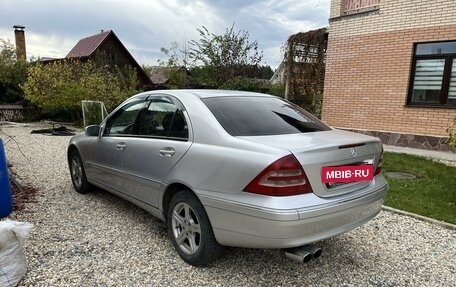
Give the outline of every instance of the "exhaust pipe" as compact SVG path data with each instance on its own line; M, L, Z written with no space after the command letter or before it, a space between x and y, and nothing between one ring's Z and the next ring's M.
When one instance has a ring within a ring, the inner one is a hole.
M298 263L306 263L310 261L311 259L315 259L319 258L322 254L322 249L318 247L311 245L303 245L305 246L301 246L294 248L277 250L276 253L281 257L286 258Z
M319 258L322 254L322 249L318 247L312 245L308 245L308 249L311 254L312 252L313 259L315 259Z
M311 253L298 247L293 249L284 250L284 257L298 263L306 263L310 261L313 257Z

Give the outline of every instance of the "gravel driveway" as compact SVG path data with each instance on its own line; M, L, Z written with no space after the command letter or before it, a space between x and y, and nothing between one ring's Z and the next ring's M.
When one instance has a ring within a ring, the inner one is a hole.
M7 157L12 163L16 172L28 183L36 187L41 192L37 203L29 204L25 211L11 214L12 219L31 222L36 226L26 245L29 270L19 286L251 286L456 286L456 231L385 211L369 223L351 232L317 243L323 250L322 257L307 264L299 264L272 256L269 252L262 250L227 248L219 260L207 268L195 268L183 262L174 250L168 237L165 224L124 200L102 191L81 195L73 191L66 162L66 148L69 138L30 134L31 128L3 127L3 132L13 136L16 142L9 140L6 146Z

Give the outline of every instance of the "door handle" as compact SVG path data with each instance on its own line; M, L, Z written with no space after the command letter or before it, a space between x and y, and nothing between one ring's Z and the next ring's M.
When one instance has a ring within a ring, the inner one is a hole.
M166 157L170 157L174 155L175 153L175 149L171 147L167 147L163 148L159 151L160 155Z
M120 150L125 150L126 146L127 145L123 142L119 142L121 143L117 143L116 146L116 150L122 151Z

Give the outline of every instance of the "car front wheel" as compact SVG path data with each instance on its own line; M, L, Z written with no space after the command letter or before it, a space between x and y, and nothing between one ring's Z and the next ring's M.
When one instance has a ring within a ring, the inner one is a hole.
M72 150L69 155L68 160L69 158L69 165L72 182L75 189L78 193L80 193L84 194L90 191L91 186L86 177L84 168L82 162L82 160L77 150Z
M188 263L195 266L200 266L209 264L217 258L221 251L221 246L217 243L209 220L203 206L196 197L189 191L184 190L175 194L171 200L167 216L167 221L170 237L176 250L181 258Z

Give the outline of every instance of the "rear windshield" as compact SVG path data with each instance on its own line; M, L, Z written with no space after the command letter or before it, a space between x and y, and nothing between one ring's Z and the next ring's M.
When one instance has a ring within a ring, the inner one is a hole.
M232 97L208 98L202 99L226 131L233 136L253 136L276 135L315 132L329 130L331 129L312 115L299 107L278 98L256 97L240 96L242 97Z

